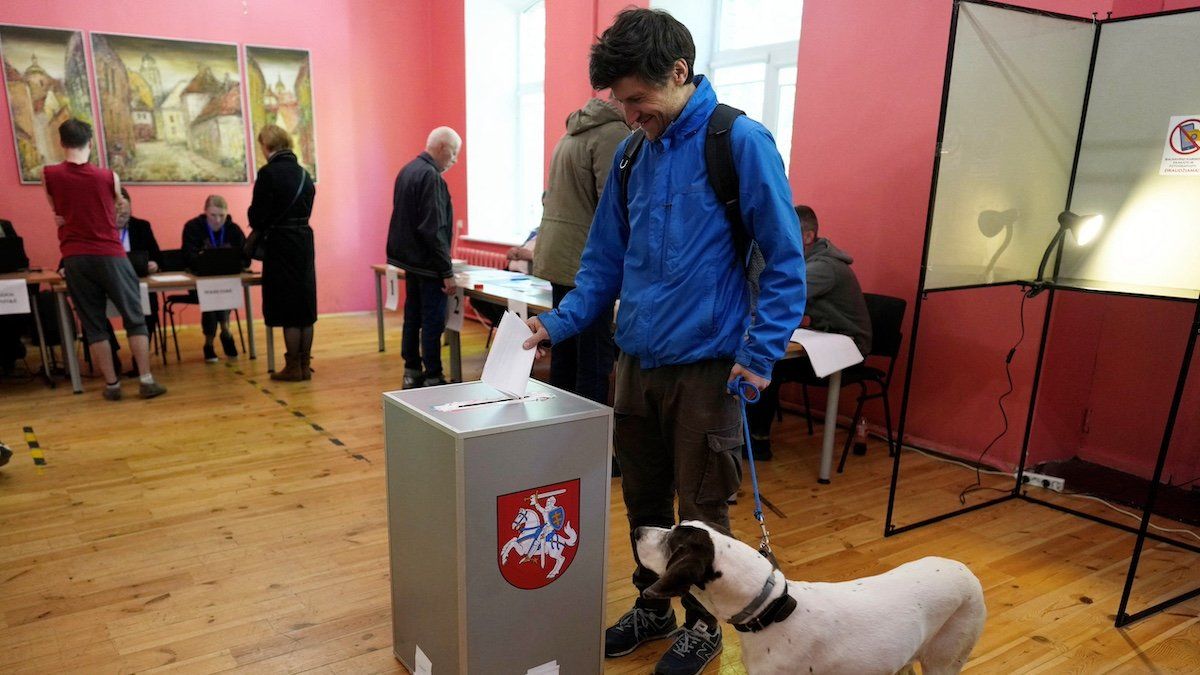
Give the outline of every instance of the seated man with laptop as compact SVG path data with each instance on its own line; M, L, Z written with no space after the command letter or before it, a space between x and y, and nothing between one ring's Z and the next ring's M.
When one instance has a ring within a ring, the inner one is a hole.
M182 250L189 269L198 276L216 276L238 274L247 266L249 261L244 259L243 251L245 236L242 230L230 217L226 200L219 195L210 195L205 202L203 213L184 224L182 236ZM229 310L202 312L202 327L205 339L203 350L206 362L213 363L219 361L213 346L219 324L222 348L227 357L233 358L238 355L235 342L229 330Z
M118 235L137 276L143 278L158 271L163 259L161 250L149 222L133 216L131 212L132 206L131 198L125 187L120 188L120 198L115 200ZM152 332L156 329L158 321L158 295L150 293L150 313L145 316L148 329ZM108 329L110 343L112 347L115 371L119 373L123 370L118 354L119 344L110 322ZM131 364L131 369L125 373L125 377L137 377L137 369Z

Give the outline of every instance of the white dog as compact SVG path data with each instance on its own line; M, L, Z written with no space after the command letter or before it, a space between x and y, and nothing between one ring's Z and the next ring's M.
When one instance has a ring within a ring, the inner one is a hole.
M754 675L771 673L893 675L920 661L924 675L954 674L961 671L982 631L986 615L983 592L979 581L964 564L944 558L928 557L905 564L881 575L840 583L812 583L786 580L770 561L753 548L698 521L687 521L672 529L641 527L634 532L640 562L661 577L643 593L652 599L679 596L690 591L713 615L741 630L743 662Z

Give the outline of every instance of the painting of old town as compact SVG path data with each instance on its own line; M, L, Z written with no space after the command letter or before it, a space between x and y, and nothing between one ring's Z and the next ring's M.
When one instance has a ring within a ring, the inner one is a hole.
M257 138L258 132L267 124L275 124L285 129L292 137L293 147L299 161L317 181L317 168L310 59L306 50L246 46L246 73L253 138ZM267 161L258 147L254 147L256 167L262 167Z
M92 124L93 118L88 74L82 32L75 31L0 25L0 53L3 57L7 98L14 136L21 183L37 183L41 181L43 165L61 162L63 158L57 129L65 120L75 117ZM92 163L98 163L98 154L93 143Z
M99 106L108 166L130 183L230 183L247 181L245 128L237 47L233 45L92 33L91 37Z

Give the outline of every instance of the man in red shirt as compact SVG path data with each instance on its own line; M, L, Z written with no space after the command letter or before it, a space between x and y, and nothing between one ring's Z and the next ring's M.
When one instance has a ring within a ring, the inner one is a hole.
M80 318L93 363L100 369L107 385L103 393L105 399L115 401L121 398L120 381L115 371L108 339L106 300L110 300L120 313L140 377L139 393L142 398L152 398L166 393L166 388L156 382L150 370L148 331L141 307L139 281L122 245L116 228L115 201L120 192L119 178L113 172L88 163L92 130L87 123L71 118L61 125L59 131L65 159L62 163L44 167L44 185L55 216L66 278L75 309Z

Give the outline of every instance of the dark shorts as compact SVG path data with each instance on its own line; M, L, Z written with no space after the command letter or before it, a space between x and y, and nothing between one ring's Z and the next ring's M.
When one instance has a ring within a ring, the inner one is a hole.
M110 300L121 314L127 336L148 335L147 328L141 305L139 281L128 257L84 255L67 257L63 262L69 292L82 325L86 344L108 341L109 337L106 313L106 301Z

